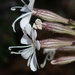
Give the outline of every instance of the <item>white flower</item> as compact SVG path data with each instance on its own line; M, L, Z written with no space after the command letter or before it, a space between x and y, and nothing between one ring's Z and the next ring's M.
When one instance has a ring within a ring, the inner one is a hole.
M15 23L20 19L21 19L20 23L20 27L21 27L23 31L24 29L24 27L28 24L29 24L32 13L32 11L34 4L35 0L29 0L29 4L28 5L22 0L21 0L24 4L24 6L23 7L19 6L12 7L11 10L13 11L17 9L15 8L21 8L20 11L25 12L15 20L12 25L14 32L16 32L15 29ZM28 13L25 13L26 12Z
M37 60L36 57L36 53L35 49L39 50L40 48L40 44L38 40L36 40L37 34L36 29L35 31L32 27L31 29L31 25L30 24L26 25L25 29L23 31L24 34L23 37L22 37L20 42L22 43L20 44L24 44L27 46L13 46L9 47L9 51L10 50L13 48L24 48L22 49L17 52L11 51L12 54L21 54L21 55L24 59L28 59L28 61L27 65L30 66L30 67L32 71L36 71L38 66Z

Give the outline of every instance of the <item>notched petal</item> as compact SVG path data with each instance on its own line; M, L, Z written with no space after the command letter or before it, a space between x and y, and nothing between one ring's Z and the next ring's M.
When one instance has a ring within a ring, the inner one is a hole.
M26 35L23 35L23 36L20 41L22 45L23 44L32 44L32 42L30 38Z
M12 24L12 25L14 32L16 32L15 27L15 23L20 19L28 15L29 14L23 14L17 18Z
M35 41L37 36L37 34L36 30L32 29L31 36L32 40Z
M25 28L24 29L27 34L31 37L32 29L30 24L27 24Z
M33 54L30 64L30 67L32 71L36 71L37 69L37 60L35 54Z
M37 40L35 43L35 45L38 51L39 49L40 51L40 42Z
M29 0L30 2L28 6L29 9L30 7L30 10L33 10L33 8L35 0Z
M21 52L21 55L24 59L28 59L33 53L33 51L31 47L29 48L28 48Z
M23 16L20 22L20 26L22 29L23 31L24 29L29 23L31 16L31 12L27 13L24 15L24 18Z

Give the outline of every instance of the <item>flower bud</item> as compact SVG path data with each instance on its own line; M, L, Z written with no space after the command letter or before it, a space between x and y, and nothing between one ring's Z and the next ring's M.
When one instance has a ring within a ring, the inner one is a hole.
M57 48L67 46L71 46L73 42L71 41L67 41L55 39L47 39L45 40L41 40L40 43L40 47L43 48L49 48L49 49L53 48Z
M71 19L69 19L68 22L68 24L73 25L74 25L74 29L75 27L75 21L74 21Z
M75 46L64 46L66 47L61 47L56 50L58 51L71 51L69 52L75 51Z
M55 22L59 22L67 24L68 20L68 19L62 17L52 12L47 10L35 9L34 8L34 13L33 14L47 21Z
M68 56L66 57L61 57L51 61L51 64L56 65L62 65L70 63L75 61L75 56Z
M44 49L43 53L47 53L46 58L45 56L44 62L39 66L42 68L44 68L46 64L47 60L50 61L54 58L56 51L57 50L61 47L70 46L73 44L73 41L64 40L54 39L47 39L45 40L41 40L40 43L40 47ZM54 62L55 61L52 61L52 65Z
M33 15L34 15L41 18L41 19L52 22L57 22L67 24L75 25L75 21L73 21L73 20L62 17L52 12L47 10L37 9L33 9Z
M52 31L58 33L63 33L75 36L75 31L71 29L70 28L58 23L48 22L43 22L42 27L43 28L49 31Z

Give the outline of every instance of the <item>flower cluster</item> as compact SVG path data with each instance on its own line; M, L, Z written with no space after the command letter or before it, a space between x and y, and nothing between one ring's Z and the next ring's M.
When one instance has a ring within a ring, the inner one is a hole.
M17 9L15 8L20 8L20 11L24 13L16 19L13 23L12 25L14 32L16 32L15 27L16 22L20 19L21 19L20 22L20 26L22 30L23 34L22 39L21 37L20 43L24 45L22 46L10 46L9 49L11 52L11 54L21 54L21 55L24 59L28 59L27 66L31 66L30 67L32 71L36 71L39 67L36 56L36 48L38 51L42 48L43 49L43 53L47 54L43 63L43 64L40 65L42 69L46 64L47 60L52 62L51 63L51 64L56 65L60 65L70 63L74 61L75 61L75 56L59 57L61 58L54 59L54 58L56 51L75 51L75 40L66 38L58 38L54 39L52 38L41 40L36 40L37 36L37 30L41 30L46 29L44 30L55 32L55 33L66 34L73 36L75 36L75 32L73 28L75 27L75 21L67 19L56 14L52 12L47 10L35 9L33 8L35 0L29 0L29 4L28 5L22 0L21 0L24 4L24 6L23 7L19 6L12 7L11 10L15 11ZM35 24L34 22L32 26L30 23L30 20L32 15L34 15L41 18L41 19L36 19L35 22ZM11 50L17 48L19 48L20 50L18 52L14 51ZM44 22L43 22L40 20L42 19L46 21ZM63 24L60 24L61 23Z

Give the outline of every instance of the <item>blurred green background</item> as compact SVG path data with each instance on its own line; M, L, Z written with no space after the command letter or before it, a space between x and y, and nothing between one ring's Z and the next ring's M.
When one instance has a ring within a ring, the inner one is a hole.
M14 10L14 12L9 9L13 6L19 5L23 6L23 3L19 0L0 0L0 75L32 75L30 74L35 75L75 75L75 64L74 62L70 64L62 66L54 66L49 63L51 62L47 62L46 67L44 69L40 69L36 72L32 72L29 67L27 67L26 63L27 61L23 59L20 55L11 55L9 50L8 49L9 45L10 46L20 45L20 39L22 36L22 32L18 24L20 23L18 21L16 25L17 32L15 34L13 31L11 25L16 18L22 14L19 10L18 8L15 12ZM35 5L34 7L42 9L46 9L54 12L64 17L73 19L74 21L75 19L75 0L36 0ZM40 63L42 63L44 59L44 56L41 55L42 51L39 51L41 52L37 55L38 57L39 64ZM39 39L40 39L46 35L43 33L41 33L38 35L42 34ZM33 16L31 22L34 22L34 19L37 18ZM64 54L62 53L57 53L58 57L60 54L60 56ZM52 34L54 36L59 36L59 34L56 35ZM71 53L67 53L68 56ZM28 3L28 1L26 0L25 1ZM73 54L75 55L74 52ZM60 36L62 36L61 34ZM50 37L52 37L51 35Z

